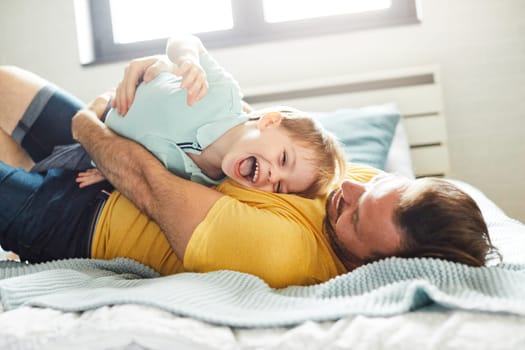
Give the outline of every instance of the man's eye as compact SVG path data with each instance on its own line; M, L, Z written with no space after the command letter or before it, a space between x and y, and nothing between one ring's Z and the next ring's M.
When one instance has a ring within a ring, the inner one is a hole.
M286 152L283 152L281 160L281 164L283 167L286 163L287 157Z
M356 209L352 215L352 225L354 229L354 231L357 235L358 229L357 231L357 226L359 219L359 213L357 209Z

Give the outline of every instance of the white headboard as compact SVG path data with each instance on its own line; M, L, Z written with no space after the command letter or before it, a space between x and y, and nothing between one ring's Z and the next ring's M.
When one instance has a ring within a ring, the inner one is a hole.
M321 80L297 81L275 86L262 86L252 89L245 89L245 100L255 108L277 105L289 105L303 110L312 111L327 112L342 108L356 108L371 105L379 105L393 102L397 105L402 115L402 121L407 133L415 177L430 176L448 176L450 167L448 153L446 127L443 112L443 103L438 66L405 69L391 72L382 72L349 76L328 77Z

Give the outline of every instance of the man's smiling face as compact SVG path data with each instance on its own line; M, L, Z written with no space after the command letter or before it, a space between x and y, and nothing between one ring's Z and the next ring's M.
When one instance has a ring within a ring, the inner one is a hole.
M380 174L367 183L361 183L350 180L345 180L338 189L332 192L328 198L326 205L326 212L325 223L332 247L348 268L354 268L360 265L365 261L379 257L394 255L400 249L401 241L401 234L394 221L394 213L400 201L402 192L407 188L411 180L406 178L389 174Z

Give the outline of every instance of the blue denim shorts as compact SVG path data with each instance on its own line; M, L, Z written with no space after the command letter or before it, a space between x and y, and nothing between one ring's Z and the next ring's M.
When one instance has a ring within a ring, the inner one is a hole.
M85 105L78 99L53 85L48 85L41 89L34 98L26 110L19 123L11 135L28 153L35 162L38 162L50 155L54 147L60 145L66 145L75 143L71 133L71 121L78 110L82 109Z
M75 181L76 171L55 169L42 173L27 172L22 169L17 169L0 161L0 244L4 250L12 251L18 254L22 260L32 262L41 262L55 259L89 257L91 253L91 240L96 222L97 210L101 201L107 198L106 191L111 190L111 185L105 181L81 189Z
M93 221L101 202L106 198L102 190L111 191L111 185L105 181L80 189L75 181L77 171L64 170L61 166L48 171L55 163L54 159L45 171L29 173L0 162L0 244L3 249L14 251L24 260L36 262L75 257L89 257L93 230ZM49 85L40 90L31 102L11 136L27 151L36 163L49 156L57 145L71 145L75 143L71 133L71 120L78 110L85 106L81 101L52 85Z

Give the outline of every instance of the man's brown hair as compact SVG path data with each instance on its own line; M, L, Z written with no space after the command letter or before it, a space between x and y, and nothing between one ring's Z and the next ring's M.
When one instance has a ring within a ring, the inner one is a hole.
M474 266L484 266L490 258L495 257L502 258L490 240L488 229L481 211L475 201L466 193L450 182L439 178L424 178L417 180L417 184L407 189L401 196L401 201L394 215L394 219L402 233L402 245L399 257L428 257L442 259Z

